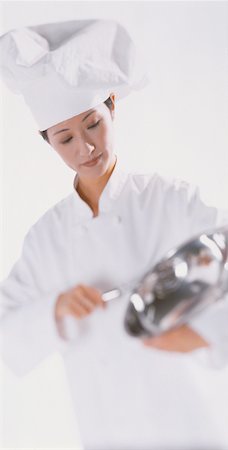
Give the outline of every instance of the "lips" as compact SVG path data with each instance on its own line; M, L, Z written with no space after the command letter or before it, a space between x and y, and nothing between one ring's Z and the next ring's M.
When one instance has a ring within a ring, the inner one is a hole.
M99 160L101 158L102 154L101 152L97 157L92 159L93 160L85 161L87 162L80 164L87 167L89 167L95 165Z

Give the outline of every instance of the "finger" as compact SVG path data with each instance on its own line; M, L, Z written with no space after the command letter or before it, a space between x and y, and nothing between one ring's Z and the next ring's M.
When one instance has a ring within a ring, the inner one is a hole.
M155 348L155 349L168 351L173 352L186 353L202 347L208 347L209 344L199 335L192 330L188 326L184 325L165 333L157 337L144 339L144 345Z
M96 304L93 299L91 299L84 289L80 286L74 291L73 296L74 302L81 305L82 306L88 311L86 312L92 312L97 305Z
M97 289L89 287L89 286L82 285L81 288L82 291L86 298L91 300L90 301L95 305L98 306L104 306L105 303L102 298L101 294Z
M88 298L84 295L80 293L78 293L76 298L74 299L76 304L80 305L87 313L91 313L96 307L96 306L90 298Z
M75 302L73 298L72 298L69 303L69 313L77 318L82 318L88 315L88 311L81 303Z

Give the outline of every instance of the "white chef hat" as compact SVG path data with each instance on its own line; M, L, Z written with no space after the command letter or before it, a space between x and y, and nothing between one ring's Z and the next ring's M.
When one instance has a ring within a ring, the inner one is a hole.
M111 20L75 20L64 22L47 24L11 30L0 37L0 50L1 54L0 71L3 79L9 88L16 93L22 94L34 117L41 131L94 107L106 100L113 91L116 95L116 99L126 96L133 90L137 90L145 86L148 82L143 61L127 31L119 24Z

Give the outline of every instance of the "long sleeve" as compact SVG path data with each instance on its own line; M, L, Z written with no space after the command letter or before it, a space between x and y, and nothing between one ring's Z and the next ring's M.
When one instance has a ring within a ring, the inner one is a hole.
M228 363L228 294L217 303L213 304L199 315L191 320L189 325L208 342L210 346L209 349L201 351L196 351L193 356L200 362L210 367L219 368L225 367Z
M179 245L188 239L198 235L199 233L212 231L215 227L228 227L228 210L218 209L208 205L202 200L198 187L191 185L180 180L175 180L171 184L164 184L169 196L166 197L165 206L167 210L167 222L169 221L169 229L170 239L175 239L176 245ZM215 303L190 320L189 326L204 338L210 345L209 349L195 352L192 354L199 362L212 368L217 368L222 367L228 363L228 294L219 302Z
M59 336L55 322L54 315L54 307L58 294L58 290L49 292L42 290L42 274L45 270L40 257L40 244L37 240L34 232L32 228L25 238L20 258L14 266L6 280L3 281L0 287L0 318L1 352L4 362L18 375L23 375L37 365L45 358L55 351L60 350L64 347L64 342Z
M221 368L228 364L228 292L222 299L215 303L195 317L191 319L189 325L208 342L210 346L208 350L206 350L195 352L196 359L213 368ZM217 210L214 208L207 207L201 200L199 194L196 194L195 198L192 202L192 222L190 222L194 230L200 229L202 225L200 224L205 222L205 230L208 228L228 226L228 210ZM216 214L211 214L212 210L216 211Z

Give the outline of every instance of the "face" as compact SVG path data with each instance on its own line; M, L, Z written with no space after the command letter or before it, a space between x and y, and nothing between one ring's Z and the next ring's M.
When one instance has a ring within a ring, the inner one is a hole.
M84 178L95 178L103 175L114 161L115 157L113 151L113 129L114 107L114 95L111 95L112 103L112 108L111 110L103 103L96 107L51 127L47 131L48 138L50 144L68 166L78 173L78 176Z

